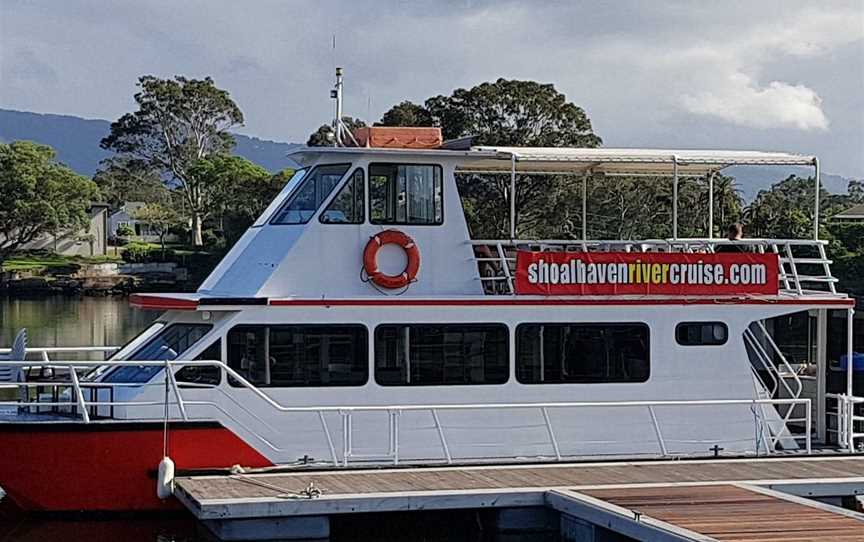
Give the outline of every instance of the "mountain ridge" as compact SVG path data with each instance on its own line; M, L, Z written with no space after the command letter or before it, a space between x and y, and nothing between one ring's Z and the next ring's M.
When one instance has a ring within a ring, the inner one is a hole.
M98 168L99 162L115 154L99 147L99 143L110 131L110 122L102 119L88 119L71 115L63 115L12 110L0 108L0 142L8 142L18 140L28 140L49 145L57 151L57 159L81 175L92 176ZM232 134L236 142L233 153L248 159L274 173L297 165L285 155L299 144L272 141L240 134Z

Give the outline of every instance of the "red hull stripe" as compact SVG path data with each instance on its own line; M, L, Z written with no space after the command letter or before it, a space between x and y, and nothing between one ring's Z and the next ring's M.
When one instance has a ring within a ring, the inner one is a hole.
M0 437L3 443L3 459L0 463L0 484L17 506L27 511L131 511L172 509L181 506L175 500L161 501L156 497L155 472L162 457L162 423L36 423L0 424ZM254 467L272 466L271 462L229 430L216 424L173 423L169 432L169 454L178 470L216 469L227 468L235 464Z
M135 308L149 310L194 310L198 307L198 302L194 300L150 295L132 294L129 298L130 305Z
M269 305L278 306L451 306L538 306L559 305L572 306L611 305L778 305L836 306L855 307L854 299L822 299L814 300L797 298L791 299L765 298L748 297L744 298L694 298L670 298L652 299L642 298L618 299L612 298L600 299L596 298L576 299L460 299L354 299L271 299Z

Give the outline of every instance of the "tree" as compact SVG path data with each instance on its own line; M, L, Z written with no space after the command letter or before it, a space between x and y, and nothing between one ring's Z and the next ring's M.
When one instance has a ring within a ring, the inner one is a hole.
M375 126L416 127L430 127L434 125L432 115L429 110L422 106L406 100L394 106L383 115L380 122Z
M316 131L311 134L307 142L307 146L334 146L334 140L333 129L331 125L323 124ZM346 116L342 118L343 122L349 130L353 132L356 128L365 127L366 123L360 119L356 119Z
M170 207L156 203L149 203L140 208L133 213L133 218L138 221L149 225L151 229L158 235L163 258L165 254L165 236L173 229L182 225L182 220L179 214Z
M242 157L220 154L201 159L190 169L190 173L201 183L210 187L211 200L208 215L212 214L219 217L229 243L234 240L248 228L276 196L293 173L290 169L273 176L263 168Z
M243 123L243 115L227 91L217 88L210 77L200 80L178 76L173 79L160 79L153 76L144 76L139 79L140 90L134 97L139 110L124 115L112 124L110 134L100 142L103 148L115 151L125 157L141 160L149 164L178 184L191 222L194 246L202 246L202 223L208 209L210 187L199 178L190 174L190 169L196 162L213 154L226 153L233 147L234 139L228 130Z
M9 144L0 144L0 236L0 263L13 251L44 234L75 230L85 227L89 219L87 210L91 202L98 197L98 189L92 181L75 173L55 160L55 152L51 147L31 142L17 141Z
M473 136L476 145L559 147L595 147L601 144L601 138L593 133L590 121L582 108L570 102L553 85L526 81L499 79L493 83L487 82L469 89L457 89L449 96L441 95L427 99L424 106L434 125L441 127L445 140ZM581 221L581 182L573 178L532 175L521 175L517 178L516 213L521 235L540 236L572 235ZM479 177L474 175L457 179L473 235L483 237L509 236L509 177L501 175ZM394 115L409 111L422 122L425 114L415 108L402 104L395 107Z
M792 175L784 180L772 185L770 189L760 191L749 207L745 210L744 217L747 228L753 237L770 237L790 239L795 238L809 238L813 231L813 220L815 188L813 179ZM820 216L823 220L832 214L830 209L836 205L835 200L824 188L820 187Z
M109 204L112 209L117 209L126 202L137 201L168 204L171 198L170 191L164 184L159 171L150 164L139 159L117 156L102 161L93 179L99 188L105 202Z

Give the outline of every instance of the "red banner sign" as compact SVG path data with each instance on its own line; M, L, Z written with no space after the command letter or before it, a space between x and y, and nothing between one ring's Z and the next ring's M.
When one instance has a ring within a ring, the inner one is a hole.
M549 295L709 295L778 294L779 257L775 254L741 253L701 254L695 253L608 253L524 252L517 253L516 294Z

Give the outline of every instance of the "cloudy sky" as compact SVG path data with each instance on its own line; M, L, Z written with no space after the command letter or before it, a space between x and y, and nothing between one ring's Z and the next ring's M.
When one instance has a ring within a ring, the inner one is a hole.
M210 76L229 91L247 116L241 132L279 141L304 142L309 132L332 117L328 95L335 63L346 68L346 114L376 121L389 106L406 98L422 103L425 98L500 77L549 81L587 111L606 146L753 148L814 153L822 158L826 172L864 178L864 1L817 1L807 0L689 1L629 0L605 1L507 0L350 1L228 0L0 0L0 107L113 120L131 108L136 79L140 74Z

